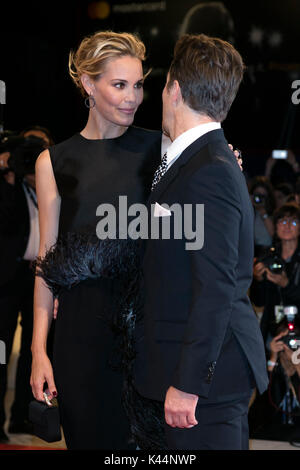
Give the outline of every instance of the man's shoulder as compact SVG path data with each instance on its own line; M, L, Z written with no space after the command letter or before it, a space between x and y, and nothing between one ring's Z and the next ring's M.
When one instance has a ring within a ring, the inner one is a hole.
M209 192L212 194L221 194L225 197L235 198L238 201L240 201L241 193L248 192L244 176L239 166L233 153L229 147L226 138L214 140L212 139L203 146L199 147L195 152L191 158L188 165L187 172L189 176L188 181L188 185L194 188L198 187L200 192Z
M189 160L191 164L195 165L199 164L199 165L216 163L219 160L224 163L232 153L228 146L223 130L221 128L219 129L211 130L198 138L187 147L183 153L183 158ZM227 158L223 159L225 155Z
M234 175L238 170L240 173L240 169L235 157L228 145L228 143L225 138L214 139L210 138L203 145L195 146L193 155L191 159L191 164L194 168L194 171L200 170L207 166L214 166L216 173L224 174L228 173Z

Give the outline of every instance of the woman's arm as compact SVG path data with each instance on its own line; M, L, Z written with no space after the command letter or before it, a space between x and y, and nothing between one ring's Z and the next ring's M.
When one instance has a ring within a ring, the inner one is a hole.
M277 363L279 353L280 353L285 350L284 349L284 344L282 340L280 339L288 334L288 329L286 329L275 337L274 337L270 343L270 358L268 362L268 371L271 372Z
M56 393L56 389L54 381L52 367L46 352L47 338L53 315L53 296L41 277L36 276L35 280L34 297L34 322L32 344L32 365L31 384L34 396L39 400L43 400L43 391L44 383L47 382L50 393L50 400ZM60 198L56 184L49 153L46 149L38 158L36 164L36 189L39 211L40 240L39 257L43 257L48 249L55 244L57 239L60 207Z

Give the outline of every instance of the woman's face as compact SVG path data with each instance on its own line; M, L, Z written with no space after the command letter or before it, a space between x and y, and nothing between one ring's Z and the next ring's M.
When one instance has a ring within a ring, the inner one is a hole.
M300 234L300 222L298 218L294 216L288 215L286 215L277 221L276 227L277 235L280 240L286 241L290 241L298 238Z
M111 60L107 63L104 71L99 78L93 82L92 94L96 102L95 107L91 110L96 110L107 123L125 127L132 124L136 112L143 99L143 71L141 62L139 59L129 56L126 56Z

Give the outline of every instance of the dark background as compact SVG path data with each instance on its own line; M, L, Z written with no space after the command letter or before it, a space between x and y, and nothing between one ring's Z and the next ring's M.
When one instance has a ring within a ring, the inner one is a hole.
M300 126L299 105L291 104L292 82L300 77L300 0L225 0L221 2L227 11L227 17L213 1L180 0L150 1L108 0L104 2L77 1L67 2L53 0L48 2L24 3L11 2L0 10L1 65L0 78L6 82L7 92L4 123L5 129L20 131L28 125L37 124L48 127L52 133L56 142L60 142L84 127L87 113L80 95L68 75L68 54L71 48L76 48L84 36L102 29L137 32L146 45L148 54L145 70L152 66L152 72L145 82L145 101L136 115L135 124L159 130L161 123L161 95L167 70L172 57L172 51L185 15L195 5L212 4L210 12L202 9L196 19L196 31L219 36L231 41L242 55L247 66L245 77L238 96L227 119L223 125L228 141L243 151L245 169L251 175L263 172L265 162L273 148L292 148L300 158ZM143 11L120 12L123 6L133 9L142 8ZM152 5L157 11L147 11Z

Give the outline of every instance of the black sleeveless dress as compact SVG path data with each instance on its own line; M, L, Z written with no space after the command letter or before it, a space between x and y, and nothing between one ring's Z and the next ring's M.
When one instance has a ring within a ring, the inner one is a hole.
M61 290L59 296L59 309L55 327L54 354L53 364L62 424L68 449L128 449L130 445L130 434L128 421L122 405L122 372L112 366L118 361L115 335L106 319L114 316L114 306L120 294L119 279L94 278L86 279L70 288ZM120 196L127 196L128 208L131 204L145 202L150 192L153 175L160 162L161 133L157 131L150 131L132 126L120 137L114 139L96 140L89 140L78 134L63 142L49 149L54 173L61 200L58 240L70 233L82 233L95 232L99 217L95 214L99 204L108 203L118 207Z

